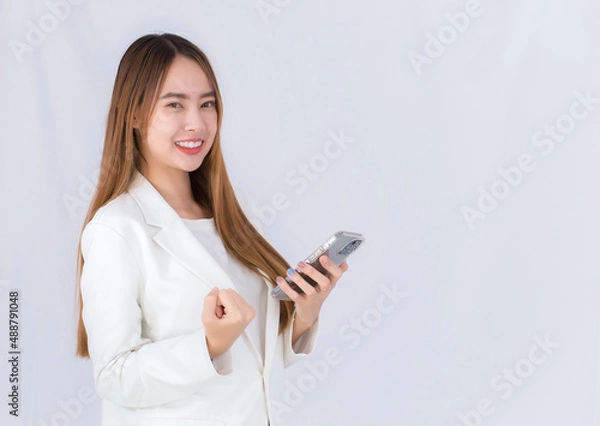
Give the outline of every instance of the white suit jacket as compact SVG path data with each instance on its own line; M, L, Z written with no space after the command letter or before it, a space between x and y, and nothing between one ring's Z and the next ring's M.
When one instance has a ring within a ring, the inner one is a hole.
M277 425L271 399L282 401L283 369L312 350L316 341L318 322L291 349L291 328L278 335L279 302L269 296L266 319L264 366L258 350L244 332L226 353L211 361L207 349L203 325L201 320L204 297L214 287L234 289L244 283L234 283L186 226L177 214L144 176L137 171L128 191L101 208L85 228L82 237L83 268L81 282L83 305L83 319L88 335L88 343L97 393L102 399L103 426L205 426L233 425L254 426Z

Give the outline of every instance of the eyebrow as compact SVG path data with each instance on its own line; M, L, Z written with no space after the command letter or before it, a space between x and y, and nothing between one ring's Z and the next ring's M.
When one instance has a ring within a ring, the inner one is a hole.
M171 98L184 99L186 100L190 98L189 95L182 93L172 92L168 92L160 97L161 101L162 99ZM200 96L200 98L212 97L216 97L216 95L215 91L211 91L205 93Z

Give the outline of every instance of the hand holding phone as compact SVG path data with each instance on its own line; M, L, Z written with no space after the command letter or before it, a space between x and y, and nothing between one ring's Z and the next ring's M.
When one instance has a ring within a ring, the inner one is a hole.
M365 241L365 237L362 234L345 231L337 231L304 260L305 263L310 265L324 275L327 275L327 271L318 260L322 255L326 255L335 265L339 265ZM291 300L280 287L276 286L271 293L272 297L281 300ZM300 294L305 293L288 276L284 279L294 290ZM302 276L307 282L314 287L318 284L305 274L296 269L296 272Z

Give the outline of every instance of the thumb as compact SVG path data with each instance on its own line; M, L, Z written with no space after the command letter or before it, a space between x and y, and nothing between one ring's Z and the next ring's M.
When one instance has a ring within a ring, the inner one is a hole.
M215 286L205 297L204 301L203 312L203 317L208 319L212 319L216 316L215 313L217 307L218 295L219 290Z

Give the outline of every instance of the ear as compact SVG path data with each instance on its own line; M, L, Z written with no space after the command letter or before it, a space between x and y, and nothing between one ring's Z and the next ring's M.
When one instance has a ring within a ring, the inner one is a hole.
M139 107L134 107L132 112L131 110L132 124L133 128L139 130L142 125L142 116L140 113Z

